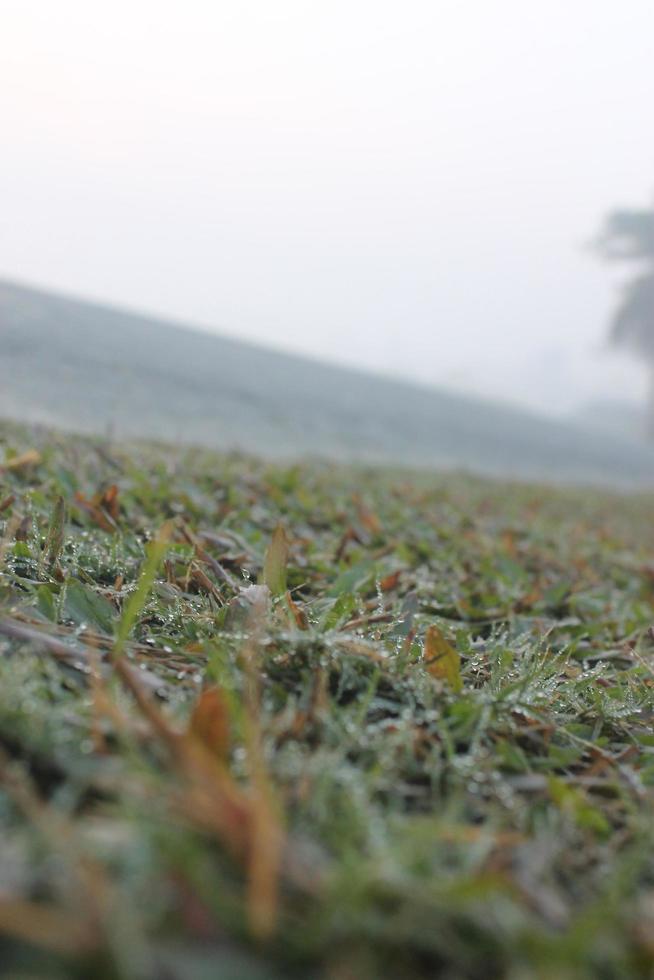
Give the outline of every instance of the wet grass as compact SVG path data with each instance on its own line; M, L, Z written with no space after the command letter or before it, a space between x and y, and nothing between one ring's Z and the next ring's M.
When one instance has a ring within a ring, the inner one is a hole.
M0 440L0 976L35 978L377 978L647 978L654 969L654 858L653 850L654 717L654 506L651 499L482 481L469 477L340 468L315 462L290 467L163 447L122 447L4 425Z

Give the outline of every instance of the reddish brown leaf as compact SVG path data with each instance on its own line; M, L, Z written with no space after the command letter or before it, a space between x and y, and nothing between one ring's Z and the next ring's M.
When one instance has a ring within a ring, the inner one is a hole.
M307 630L309 627L309 622L305 612L298 605L293 599L290 592L287 591L286 596L288 607L298 628L301 630Z
M360 523L364 529L373 535L377 535L382 531L382 526L380 521L376 514L366 507L362 500L356 495L355 500L357 511L357 516Z
M192 736L198 739L221 760L227 760L230 744L230 728L228 707L222 691L216 685L205 689L200 695L191 715L188 732Z
M399 570L385 576L380 582L380 587L382 592L389 592L396 588L399 582L400 576L400 572Z
M78 507L86 513L98 527L110 533L115 533L117 529L117 525L113 518L94 502L95 498L89 501L79 490L75 495L75 501Z
M118 487L114 484L105 489L97 503L115 522L119 517L119 509L118 496L119 492Z

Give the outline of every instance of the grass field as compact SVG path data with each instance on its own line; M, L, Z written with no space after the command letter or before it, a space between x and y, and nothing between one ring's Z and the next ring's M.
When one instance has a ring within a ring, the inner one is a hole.
M238 457L152 446L128 447L3 425L0 438L0 976L13 978L141 978L169 980L311 978L650 978L654 970L654 732L654 504L651 499L485 481L470 477L342 468L316 463L286 467Z

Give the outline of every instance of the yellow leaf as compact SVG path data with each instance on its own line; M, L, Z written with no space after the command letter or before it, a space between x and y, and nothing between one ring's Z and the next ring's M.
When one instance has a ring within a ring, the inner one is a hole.
M460 671L460 658L458 653L445 638L437 626L433 625L428 628L425 636L424 653L425 664L430 674L434 677L447 682L455 693L460 693L463 687Z
M38 465L41 461L41 455L36 449L32 449L21 454L6 461L0 468L0 470L14 471L29 467Z

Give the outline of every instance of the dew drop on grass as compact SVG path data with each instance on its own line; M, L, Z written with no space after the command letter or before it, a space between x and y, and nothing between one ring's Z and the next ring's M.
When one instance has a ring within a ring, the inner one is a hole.
M380 580L377 578L375 582L376 593L377 597L377 606L376 610L377 614L383 614L385 610L384 602L384 598Z

